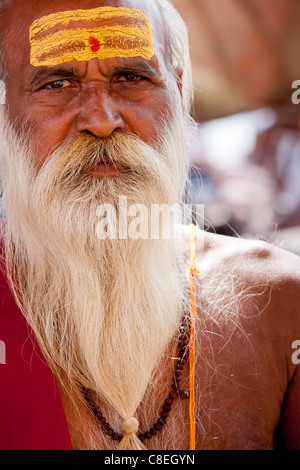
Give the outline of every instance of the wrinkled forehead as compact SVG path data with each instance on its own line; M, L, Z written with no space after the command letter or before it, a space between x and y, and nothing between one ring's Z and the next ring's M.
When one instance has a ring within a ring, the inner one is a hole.
M138 0L98 1L94 0L86 1L78 0L74 2L53 0L32 0L26 1L26 6L19 0L12 0L6 19L6 25L7 35L4 42L9 61L12 55L22 61L24 66L30 63L33 67L55 65L73 61L87 61L96 57L103 59L118 57L129 58L140 56L149 61L156 53L164 51L164 38L163 25L159 9L155 0L148 1Z
M142 57L148 61L155 55L151 23L146 14L140 10L132 8L103 6L89 10L70 10L47 15L34 21L30 27L29 35L30 47L30 63L34 66L52 66L73 61L88 61L96 57L101 60L118 57L125 58Z

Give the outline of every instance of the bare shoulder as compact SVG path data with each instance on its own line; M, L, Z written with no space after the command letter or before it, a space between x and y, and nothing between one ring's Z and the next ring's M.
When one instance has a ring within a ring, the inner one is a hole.
M222 277L225 281L231 278L236 280L238 286L248 289L257 286L268 286L273 289L280 289L281 295L285 293L293 291L295 295L291 298L286 298L290 306L299 304L300 286L300 258L296 255L266 242L255 240L249 240L205 233L199 231L197 235L197 258L199 271L213 276L219 273L218 277Z
M214 299L215 306L223 303L223 316L233 317L239 322L244 324L246 320L255 319L255 325L267 328L269 336L279 334L282 340L286 337L289 345L291 336L300 336L300 258L294 254L262 241L240 239L205 233L199 231L197 235L197 261L199 273L199 285L203 301L211 305L211 299ZM222 316L222 312L213 312L219 316Z
M300 426L300 413L296 424L292 425L291 416L295 416L295 404L300 407L300 382L297 378L297 364L292 360L295 341L300 340L300 261L297 256L262 241L251 241L214 235L199 231L197 235L197 264L199 272L197 294L198 316L198 354L197 371L200 388L205 384L211 398L205 405L205 415L210 416L210 421L202 426L209 426L209 431L199 445L203 448L218 448L217 443L223 448L272 448L275 430L281 418L282 402L293 403L293 411L289 413L287 428ZM298 433L296 446L300 446L300 433ZM212 419L217 424L217 428L211 428ZM221 405L212 410L216 403ZM230 427L227 421L230 415Z
M197 251L199 263L207 267L207 262L220 264L229 263L232 269L239 269L242 274L251 280L273 274L273 278L281 279L288 278L291 280L300 280L300 257L294 254L269 243L263 241L238 238L212 234L198 230L197 235Z

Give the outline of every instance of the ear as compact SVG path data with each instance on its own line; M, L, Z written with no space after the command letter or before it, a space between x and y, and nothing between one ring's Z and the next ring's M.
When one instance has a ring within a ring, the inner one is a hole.
M174 68L175 74L177 85L178 88L181 96L182 98L182 79L184 70L183 69L181 65L177 65L175 69Z

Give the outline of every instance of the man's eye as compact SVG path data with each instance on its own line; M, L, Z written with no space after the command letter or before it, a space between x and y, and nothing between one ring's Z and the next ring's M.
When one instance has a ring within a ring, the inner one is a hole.
M138 75L132 74L124 74L124 78L128 81L139 81L137 80L142 79L142 77Z
M120 82L134 82L145 79L145 78L139 75L128 73L123 73L123 74L118 76L117 80Z
M70 81L65 79L60 79L62 80L57 80L49 83L44 86L44 88L51 90L59 90L63 88L69 87L71 85Z

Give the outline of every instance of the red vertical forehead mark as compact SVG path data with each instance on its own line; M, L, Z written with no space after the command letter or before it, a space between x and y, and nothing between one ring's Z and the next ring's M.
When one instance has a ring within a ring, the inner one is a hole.
M95 53L99 51L100 47L100 41L94 37L92 35L89 39L89 43L91 46L91 51Z

